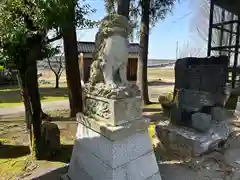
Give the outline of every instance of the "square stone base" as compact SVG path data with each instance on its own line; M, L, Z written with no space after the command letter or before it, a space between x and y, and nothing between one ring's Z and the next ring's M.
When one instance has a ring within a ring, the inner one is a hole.
M158 138L166 149L172 153L180 155L182 157L189 157L198 156L203 154L214 149L218 148L219 144L227 139L231 132L231 130L229 126L224 122L219 122L218 124L214 124L210 130L208 132L204 133L200 133L193 130L189 128L179 126L175 126L167 123L165 124L160 124L156 126L156 133Z
M88 125L78 122L78 128L77 137L75 141L74 147L67 175L65 175L65 179L76 180L129 180L127 179L136 180L161 180L161 178L155 156L148 133L146 128L142 129L135 129L129 125L122 127L116 131L112 131L111 133L117 133L123 137L119 138L110 138L114 135L109 136L107 134L103 135L100 128L96 128L97 125L90 127ZM125 130L130 128L133 134L127 133L121 133L118 131L129 132Z

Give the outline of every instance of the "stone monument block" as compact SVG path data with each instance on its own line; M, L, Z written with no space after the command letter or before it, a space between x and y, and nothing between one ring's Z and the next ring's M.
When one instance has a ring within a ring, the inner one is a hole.
M228 57L224 56L217 57L201 58L196 58L190 57L188 58L178 59L175 65L175 88L174 90L179 110L182 111L182 114L186 114L186 116L182 115L181 124L196 125L196 118L193 120L195 121L193 124L191 117L189 119L188 114L200 113L211 114L212 110L211 109L215 107L224 107L226 101L229 96L229 92L226 85L227 81L228 69ZM191 127L199 130L195 125L195 127Z
M218 92L223 93L225 90L226 83L228 70L228 64L229 60L227 56L218 56L220 57L198 58L190 57L177 60L175 66L175 88L178 89L187 89L196 90L214 93Z
M101 97L94 96L92 95L86 94L84 98L84 113L91 117L104 121L109 124L114 126L116 125L120 125L129 121L137 120L142 118L142 109L140 105L141 105L142 100L140 96L138 97L128 97L124 99L112 99Z
M41 127L41 131L44 147L46 147L46 154L51 155L55 154L56 153L61 149L60 136L60 131L57 125L58 124L48 122L44 122Z

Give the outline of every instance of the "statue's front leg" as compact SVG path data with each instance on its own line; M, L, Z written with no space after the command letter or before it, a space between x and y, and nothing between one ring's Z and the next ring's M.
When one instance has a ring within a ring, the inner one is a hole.
M118 86L114 83L113 74L113 69L109 66L106 65L104 71L103 69L104 80L107 87L111 89L115 88Z
M119 71L120 75L121 81L122 84L127 85L128 84L127 75L127 66L124 62L124 65L121 66Z

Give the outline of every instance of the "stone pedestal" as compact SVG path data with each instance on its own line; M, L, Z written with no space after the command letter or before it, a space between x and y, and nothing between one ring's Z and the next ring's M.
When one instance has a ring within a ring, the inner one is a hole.
M181 126L175 126L168 123L160 124L156 126L156 130L157 136L163 145L168 151L172 151L172 153L177 154L183 157L192 157L201 155L212 150L220 148L221 143L227 140L228 137L232 131L228 124L225 122L219 122L215 124L212 124L212 126L207 132L201 133L194 130L193 129Z
M130 116L130 113L125 113L127 110L120 108L115 109L111 108L113 104L115 108L119 104L114 101L108 100L106 106L109 111L113 111L109 119L109 123L96 115L96 114L101 115L101 113L97 113L99 109L93 113L87 115L81 113L77 114L78 128L71 160L68 172L64 177L65 179L78 180L129 180L127 179L136 180L161 180L161 178L155 156L148 133L148 126L149 122L140 115L141 111ZM140 106L138 102L138 98L134 98L130 99L122 100L122 104L129 103L136 106ZM116 116L111 116L117 113L122 114L123 118ZM92 97L95 103L101 101L95 101L99 98ZM89 109L90 104L86 103L85 108ZM130 119L124 121L122 120L127 117ZM104 101L107 99L100 99ZM116 121L120 119L122 121Z

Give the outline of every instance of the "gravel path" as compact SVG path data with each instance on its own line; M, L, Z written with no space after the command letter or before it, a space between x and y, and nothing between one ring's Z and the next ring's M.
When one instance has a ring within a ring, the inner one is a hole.
M68 109L69 107L69 101L67 100L56 100L58 101L47 102L43 102L42 104L42 108L44 112L47 112L57 110ZM169 85L165 86L150 86L149 89L149 96L151 101L156 102L160 94L170 92L172 92L173 88L173 86L172 85ZM2 108L0 108L0 118L3 117L7 117L20 116L24 115L24 107L23 105L19 105L17 106Z
M67 100L56 100L58 101L46 102L42 103L42 108L44 112L54 111L55 110L68 109L69 107L69 101ZM0 117L11 116L20 116L24 115L24 105L18 105L20 106L8 107L4 108L0 108Z

